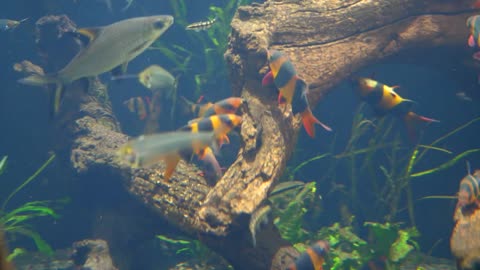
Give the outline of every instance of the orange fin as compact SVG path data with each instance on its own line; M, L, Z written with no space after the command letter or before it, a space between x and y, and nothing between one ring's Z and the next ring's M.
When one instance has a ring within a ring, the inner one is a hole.
M177 154L170 154L165 157L166 167L166 169L164 175L165 181L169 182L170 179L180 159L180 156Z
M303 112L301 114L303 125L308 135L313 138L315 137L315 129L314 125L317 124L321 125L324 129L328 131L333 131L330 127L326 125L321 122L314 116L309 108L308 108Z
M412 112L408 112L405 116L404 119L406 126L408 135L411 141L414 142L417 140L417 124L421 122L431 123L434 122L441 122L438 120L434 119L423 116L418 115Z
M278 97L278 104L282 104L282 103L281 100L282 102L282 97L283 97L281 93L282 92L279 92Z
M473 35L470 35L468 39L468 43L467 41L469 47L474 47L475 45L475 43Z
M390 87L393 89L397 89L401 87L399 85L395 85Z

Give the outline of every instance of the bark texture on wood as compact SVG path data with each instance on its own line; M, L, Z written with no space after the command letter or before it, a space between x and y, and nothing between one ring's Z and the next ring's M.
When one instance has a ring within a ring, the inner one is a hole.
M225 55L229 66L234 94L241 96L248 102L243 109L243 121L241 129L242 144L236 160L212 188L194 166L180 162L169 184L163 180L164 164L160 163L155 168L133 170L119 163L115 156L115 152L119 146L127 141L127 136L120 133L118 124L105 102L101 102L97 99L85 99L80 106L80 112L68 120L68 133L71 141L69 154L72 167L79 173L90 173L100 170L120 179L129 192L170 222L190 234L198 234L199 238L223 255L238 269L269 269L275 256L272 269L284 269L291 260L283 260L295 251L281 247L288 245L274 228L260 234L257 248L252 248L248 228L248 217L265 199L271 187L283 172L286 162L294 148L300 122L298 116L292 116L290 110L279 110L274 94L261 88L261 79L266 70L266 48L280 49L289 55L301 75L310 85L310 100L313 105L323 98L332 87L359 69L400 51L412 48L456 44L466 42L467 34L465 19L474 12L469 7L471 1L367 0L321 0L278 0L239 8L233 22L229 48ZM61 41L62 34L54 34L65 28L60 27L48 34L42 32L37 41L42 54L56 67L66 59L55 59L55 53L43 51ZM102 87L97 84L90 84L90 90L97 90ZM284 253L274 256L279 249Z

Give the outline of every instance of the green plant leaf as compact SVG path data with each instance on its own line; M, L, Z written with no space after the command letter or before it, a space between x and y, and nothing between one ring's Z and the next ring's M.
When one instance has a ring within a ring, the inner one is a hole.
M7 162L7 160L8 156L4 156L0 161L0 174L1 176L4 172L6 168Z

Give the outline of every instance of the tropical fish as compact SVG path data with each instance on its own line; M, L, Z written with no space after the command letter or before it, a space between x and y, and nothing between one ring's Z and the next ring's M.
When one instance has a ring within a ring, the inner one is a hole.
M230 98L224 99L212 104L213 103L201 104L195 104L187 100L186 102L190 102L190 106L192 111L197 118L189 121L190 124L201 119L215 115L226 114L232 114L236 113L237 109L243 104L244 100L242 98L234 97Z
M479 46L480 42L480 15L474 15L476 16L471 16L467 18L466 22L466 26L469 28L470 32L467 43L471 47Z
M307 99L308 87L305 81L300 78L292 62L288 58L285 53L274 50L268 50L267 55L269 63L270 72L266 74L261 83L268 82L271 75L276 86L279 90L278 102L280 103L282 97L285 99L286 103L291 104L293 114L301 113L301 115L303 124L306 131L310 137L315 137L315 129L314 124L320 124L326 131L331 131L331 128L319 121L312 113Z
M129 164L132 168L145 167L149 167L157 163L158 161L163 160L166 162L166 170L164 174L165 181L169 181L181 157L181 152L191 150L195 152L199 152L213 142L214 138L214 132L196 132L196 133L180 131L175 132L171 132L149 135L144 135L128 142L118 150L117 155L120 160Z
M124 20L102 27L77 29L76 33L79 38L88 39L87 44L64 68L55 73L42 76L37 74L33 74L18 81L24 84L38 86L49 84L56 84L53 106L53 114L57 113L59 108L64 86L78 79L98 75L111 70L115 74L124 73L129 62L144 51L172 25L174 20L172 16L168 15L157 15L159 16L140 17Z
M133 97L129 99L123 103L131 113L136 113L139 119L144 121L149 114L151 110L150 105L151 107L151 102L149 97L143 97L139 96L137 97Z
M476 170L472 175L471 172L470 165L467 161L467 175L461 180L459 188L457 208L460 207L466 207L464 206L475 204L480 208L480 201L478 200L480 195L480 170Z
M229 144L229 139L227 134L235 127L241 124L242 118L234 114L224 114L220 115L216 115L206 118L201 119L198 121L190 123L183 127L178 130L185 131L189 131L193 133L200 132L214 132L217 142L214 146L219 149L225 141ZM199 148L196 152L194 148L193 152L199 157L199 159L211 164L217 176L221 176L222 172L221 167L215 157L214 152L208 145L203 148ZM192 152L184 151L183 154L186 159L192 155Z
M476 48L480 47L480 15L476 15L467 18L466 24L470 31L470 34L468 38L468 46L473 48L478 47ZM473 54L473 58L477 60L480 60L480 52L476 52Z
M7 260L9 253L6 240L5 238L5 234L3 228L0 228L0 270L13 270L15 269L11 262L10 262Z
M251 234L253 247L256 247L256 235L257 231L259 231L261 226L268 223L268 216L272 210L270 205L266 205L262 207L255 210L250 217L249 228Z
M273 190L269 193L269 197L277 195L287 191L299 188L303 188L305 186L305 182L299 181L286 181L288 182L283 182L278 184L274 186Z
M287 269L290 270L323 270L323 264L325 260L324 257L329 251L329 245L327 241L320 240L311 246L295 260L295 262L290 265Z
M0 30L5 31L12 30L18 27L19 25L29 19L27 18L26 18L19 21L7 19L0 19Z
M221 145L225 143L229 143L230 141L227 135L232 129L241 124L242 120L242 117L234 114L223 114L219 115L214 115L207 118L203 118L197 121L190 123L178 130L195 132L204 131L213 131L218 142L218 146L221 147Z
M180 98L186 106L187 108L185 111L186 114L190 114L194 117L198 117L201 118L201 117L206 114L204 113L212 107L214 103L209 102L200 104L199 102L195 103L189 100L182 96Z
M388 86L372 79L359 77L355 80L357 84L356 89L363 100L372 106L374 111L378 116L382 116L388 113L392 113L403 119L406 124L407 130L409 135L412 140L416 139L415 124L418 122L440 122L437 120L418 115L412 112L411 108L415 101L403 98L393 90L400 87L398 86Z
M187 25L185 29L188 30L192 30L198 32L204 30L206 30L213 26L217 20L217 17L214 18L214 19L206 21L203 21L197 22Z
M112 77L112 80L116 80L134 78L138 78L139 82L147 88L153 91L165 91L169 95L171 95L177 85L176 79L168 71L161 67L157 65L151 65L143 70L138 74L128 74L117 76Z

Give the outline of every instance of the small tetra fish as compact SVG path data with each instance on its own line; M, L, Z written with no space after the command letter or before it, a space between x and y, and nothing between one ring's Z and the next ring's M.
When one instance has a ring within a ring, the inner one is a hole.
M151 102L149 97L144 97L138 96L140 97L134 97L129 99L123 103L131 113L136 113L139 119L144 121L149 114L151 110L150 105L151 107Z
M121 161L126 163L133 168L144 167L149 167L163 159L166 163L166 169L164 175L164 180L169 181L181 157L181 152L189 150L198 152L211 144L214 139L214 132L190 132L178 131L165 133L139 136L139 138L129 141L117 151L117 156Z
M266 205L262 207L255 210L251 215L249 225L249 229L251 234L253 247L256 247L256 234L261 228L262 224L264 224L268 223L268 216L272 210L270 205Z
M368 78L357 78L355 80L357 84L356 90L364 101L372 106L374 111L378 116L382 116L388 113L392 113L402 118L406 124L407 130L411 140L416 140L415 124L418 122L440 122L437 120L418 115L412 112L411 107L415 103L411 100L403 98L393 90L400 87L398 86L389 86Z
M320 124L326 131L331 131L331 128L321 122L312 114L307 97L308 91L308 87L305 81L300 78L293 64L284 52L273 50L268 50L267 54L270 70L265 76L261 84L267 84L272 81L272 77L275 85L279 90L278 102L280 103L282 97L285 99L286 103L291 104L293 114L301 113L303 125L306 131L310 137L315 137L315 131L314 124Z
M324 264L326 254L329 252L329 245L327 241L320 240L311 246L295 260L295 262L290 265L286 270L323 270L323 262Z
M461 92L457 92L456 95L457 98L463 101L470 102L474 101L472 99L472 98L467 95L464 91L459 91Z
M217 17L214 18L214 19L206 21L203 21L197 22L187 25L185 29L188 30L192 30L198 32L204 30L206 30L213 26L216 22L217 21Z
M471 172L470 165L467 161L467 175L461 180L459 188L458 197L458 202L456 208L463 207L470 205L475 204L480 208L480 203L479 199L480 193L480 170L476 170L472 175Z
M5 31L13 30L14 29L18 27L19 25L29 19L27 18L26 18L19 21L7 19L0 19L0 30Z

